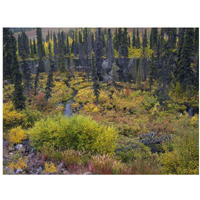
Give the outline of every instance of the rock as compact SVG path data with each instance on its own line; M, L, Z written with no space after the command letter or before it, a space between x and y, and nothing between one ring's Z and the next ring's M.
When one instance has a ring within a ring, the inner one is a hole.
M39 167L36 171L37 174L40 174L42 171L42 167Z
M63 162L59 164L58 167L59 168L64 168L65 166L65 164Z
M22 174L23 170L20 168L16 170L16 174Z
M21 144L17 144L15 147L16 150L24 150L24 146Z
M140 135L140 142L144 144L145 145L150 146L151 148L152 153L159 152L162 152L163 150L163 149L157 146L154 145L161 145L162 143L167 141L171 139L172 138L168 135L157 135L157 133L153 131L151 131L151 132ZM158 151L157 150L158 148Z

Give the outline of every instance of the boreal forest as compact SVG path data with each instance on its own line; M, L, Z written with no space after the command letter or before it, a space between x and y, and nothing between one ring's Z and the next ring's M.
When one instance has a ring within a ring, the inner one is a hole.
M199 174L199 28L100 28L3 28L3 174L84 174L88 175L101 174Z

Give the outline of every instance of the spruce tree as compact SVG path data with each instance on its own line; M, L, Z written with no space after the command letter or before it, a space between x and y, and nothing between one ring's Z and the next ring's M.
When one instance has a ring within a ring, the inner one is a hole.
M140 37L138 27L137 30L137 34L136 47L138 50L140 47Z
M151 58L151 62L149 68L149 74L148 78L149 76L149 82L150 90L151 92L151 88L153 84L153 80L155 76L155 64L154 55L152 54Z
M192 61L193 49L193 45L194 33L193 28L186 28L185 33L183 46L181 51L180 60L178 64L178 78L182 86L182 89L185 90L186 88L191 86L193 77L193 72L191 66L190 66Z
M12 101L15 107L15 109L19 109L21 110L25 108L25 98L23 92L22 79L22 75L19 69L20 68L16 53L17 49L16 45L16 41L13 35L11 33L11 39L10 37L12 52L12 63L11 61L12 74L14 85L14 90L12 98Z
M121 38L121 46L122 56L126 58L128 57L128 41L127 34L128 36L127 28L124 28L124 31Z
M12 32L7 28L3 28L3 79L11 79L12 77L12 60L13 56L12 53L13 55L12 48Z
M57 61L58 49L57 38L55 32L53 34L53 44L54 56L54 60L55 66L54 66L56 70L57 68Z
M102 64L103 60L102 57L103 55L102 40L101 41L102 37L101 28L98 28L97 33L96 31L95 47L96 48L95 51L95 57L97 72L97 76L99 81L102 81L103 80L102 73Z
M136 47L136 42L135 29L133 29L132 38L132 46L133 48Z
M118 37L117 29L116 27L114 36L113 41L113 47L117 52L119 50Z
M45 90L45 97L47 101L48 101L48 100L51 96L52 89L54 85L53 84L53 78L54 64L52 59L51 44L50 42L48 46L49 50L49 56L50 68L47 80L47 82Z
M34 38L33 43L33 52L35 56L37 53L35 40Z
M112 44L112 34L111 29L108 29L107 35L107 39L106 52L106 59L108 62L109 67L112 67L112 64L114 60L114 52Z
M78 53L78 48L77 35L77 31L75 31L75 36L74 49L74 56L77 57Z
M158 28L153 28L151 29L150 40L150 49L153 49L157 44L158 32Z
M37 36L37 45L38 49L39 63L39 72L44 72L45 70L43 59L43 52L42 37L42 33L41 28L37 28L36 32Z

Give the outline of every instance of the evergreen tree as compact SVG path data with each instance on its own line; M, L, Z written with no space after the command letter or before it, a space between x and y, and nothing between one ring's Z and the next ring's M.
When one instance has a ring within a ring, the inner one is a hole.
M95 47L95 59L97 71L97 76L99 81L102 81L103 80L102 73L102 66L103 58L102 60L103 52L102 43L101 38L102 40L101 32L101 28L98 28L97 33L96 31Z
M66 53L70 56L69 41L68 35L67 35L66 48Z
M19 43L20 49L20 56L23 60L28 58L30 54L29 47L29 41L27 35L26 36L25 32L22 32L20 39L20 45Z
M34 55L37 54L36 46L35 39L33 41L33 51Z
M133 29L132 38L132 46L133 48L136 47L136 42L135 29Z
M21 58L22 53L21 52L21 43L22 45L21 40L21 36L22 35L18 34L18 54Z
M44 72L45 70L45 69L42 57L43 57L43 52L42 37L42 33L41 28L37 28L36 32L37 36L37 45L38 49L39 63L39 72Z
M194 35L194 53L197 54L198 54L199 50L199 28L195 28Z
M30 55L33 59L34 56L34 53L32 41L30 39Z
M131 43L130 34L128 34L128 47L131 47Z
M194 33L193 28L186 28L185 31L184 41L183 46L181 50L180 60L178 64L178 78L182 86L182 89L184 90L187 88L185 87L190 87L192 83L193 76L193 72L191 66L190 66L192 61L193 49L193 45Z
M53 42L54 46L53 44L54 54L54 58L55 66L55 70L57 67L57 61L58 49L57 38L55 32L53 34Z
M50 42L48 46L49 50L49 56L50 66L50 70L48 75L47 82L45 90L45 97L47 101L48 101L48 100L51 96L52 89L54 85L53 82L53 78L54 64L52 58L51 48L51 44Z
M151 58L151 62L149 68L149 82L150 90L151 92L151 88L153 84L153 80L155 77L155 66L154 55L152 54Z
M95 45L94 38L94 34L95 33L91 32L91 36L92 44L92 49L96 48L94 47Z
M128 57L128 43L127 34L128 36L127 28L124 28L124 31L121 38L121 46L122 56L126 58Z
M7 28L3 28L3 79L11 79L12 77L12 60L13 56L12 47L12 32Z
M145 33L143 35L143 48L146 48L148 45L147 33L147 29L145 29Z
M138 27L137 30L137 34L136 47L138 50L140 47L140 37Z
M78 48L77 35L77 31L75 31L75 37L74 50L74 56L76 57L78 54Z
M122 40L121 42L122 38L122 31L120 27L118 30L118 52L120 47L121 51L122 51L122 45L121 47Z
M17 49L16 45L16 41L13 35L11 34L10 40L11 44L12 54L12 63L11 61L12 74L14 85L14 90L12 98L12 101L15 107L15 109L19 109L21 110L25 108L25 98L23 92L22 79L22 75L19 69L20 68L16 53Z
M118 38L117 29L116 27L114 36L113 41L113 46L116 51L120 50L119 49Z
M111 29L108 29L107 38L106 53L106 59L108 62L108 66L111 67L114 60L114 53L112 43L112 34Z
M62 30L61 34L58 35L58 53L59 51L58 60L58 64L59 68L62 73L65 72L65 64L64 49L65 46L64 45L64 41L65 35L64 37L64 33Z
M150 42L150 49L153 49L157 44L158 30L158 28L153 28L151 29Z

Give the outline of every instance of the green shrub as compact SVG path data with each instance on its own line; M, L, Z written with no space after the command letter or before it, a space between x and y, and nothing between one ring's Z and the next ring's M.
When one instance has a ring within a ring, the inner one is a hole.
M115 150L116 146L117 133L113 127L108 127L100 125L89 117L87 117L80 115L75 115L69 118L65 116L59 115L60 116L47 117L47 119L41 119L40 121L36 122L34 127L28 130L28 133L30 137L31 141L34 146L40 150L44 147L52 147L55 149L63 150L70 149L82 151L86 151L102 153L108 153L112 154Z
M179 136L177 136L173 138L172 139L171 146L172 144L173 151L168 150L166 153L162 154L161 158L161 162L163 166L162 169L163 173L168 174L199 174L199 137L198 130L192 130L192 128L190 132L188 132L188 131Z
M40 111L36 110L33 110L28 108L22 112L25 116L24 122L23 123L23 127L25 128L32 127L36 121L40 120L42 117L42 113Z

